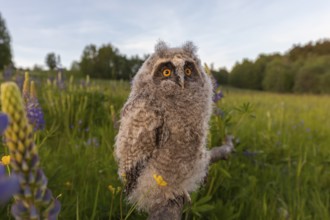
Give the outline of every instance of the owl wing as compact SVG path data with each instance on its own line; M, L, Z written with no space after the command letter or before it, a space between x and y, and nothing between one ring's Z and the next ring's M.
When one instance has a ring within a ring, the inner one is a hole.
M119 166L119 174L126 184L126 193L129 194L135 186L139 175L146 165L154 150L160 146L161 132L163 122L161 114L152 107L149 102L143 99L136 99L127 102L122 111L121 123L116 140L116 148L115 152Z

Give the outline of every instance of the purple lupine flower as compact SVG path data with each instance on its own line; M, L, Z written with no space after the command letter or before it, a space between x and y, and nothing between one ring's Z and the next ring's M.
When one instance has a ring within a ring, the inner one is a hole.
M220 92L215 91L212 99L214 103L215 103L222 99L224 96L222 92L222 90L218 91Z
M24 80L24 76L23 76L20 74L16 74L15 79L16 84L20 87L18 88L23 88Z
M37 98L32 97L32 98L29 99L27 104L26 107L27 116L29 121L29 123L33 125L35 131L44 129L45 125L44 115L41 107Z
M86 79L81 79L80 82L80 87L82 88L86 88L90 86L91 85L90 80L89 74L88 76L87 74Z
M39 188L37 190L34 195L34 199L35 203L28 206L24 205L24 200L17 200L12 207L11 211L13 215L16 219L21 219L22 216L28 216L32 219L41 219L38 217L42 217L42 219L56 219L60 211L61 205L58 200L53 198L52 193L47 187L48 180L40 167L36 171L36 178L34 179L35 183ZM15 196L19 198L33 197L30 187L27 186L17 194ZM40 207L36 207L36 205L41 206L47 207L47 211L43 213L40 213ZM26 177L20 173L21 177L20 178L21 184L26 182Z
M26 92L28 94L25 99L24 94L24 89L23 92L23 96L25 103L25 107L28 119L30 124L33 125L34 130L40 130L44 129L45 125L44 115L41 107L38 100L34 81L31 82L31 87L29 92L30 93ZM24 85L28 85L28 83L24 83Z
M18 192L19 188L20 188L18 179L16 175L8 176L6 175L5 166L1 164L0 165L0 204L3 204L7 202L13 195L14 194ZM6 129L9 123L9 120L7 115L3 113L0 113L0 134L2 135Z
M214 77L213 78L213 95L212 99L214 103L216 103L224 97L224 96L221 89L220 90L220 86Z
M89 138L86 142L87 147L88 146L92 146L97 147L100 145L98 138L94 137L93 138Z
M6 67L3 73L3 77L5 81L9 81L12 77L14 70L13 66L11 63L10 65Z
M0 165L0 204L4 204L15 194L19 191L20 187L18 179L16 175L7 176L6 173L5 168L6 167L1 164Z
M51 191L47 187L48 181L40 166L40 161L36 146L34 142L32 125L28 123L28 121L19 89L15 83L8 82L1 85L1 98L2 108L5 113L7 113L10 120L9 126L4 134L6 137L10 155L11 156L10 165L13 173L17 176L20 188L16 194L15 192L15 201L12 207L12 213L16 219L56 219L60 209L60 205L56 198L53 197Z
M3 134L9 124L9 119L7 115L3 113L0 113L0 135L4 135Z
M255 157L257 154L257 152L249 151L250 150L245 150L241 153L245 156L248 157Z
M216 103L224 97L222 90L221 91L220 86L216 79L215 79L213 75L211 75L211 77L213 85L213 95L212 99L214 103Z

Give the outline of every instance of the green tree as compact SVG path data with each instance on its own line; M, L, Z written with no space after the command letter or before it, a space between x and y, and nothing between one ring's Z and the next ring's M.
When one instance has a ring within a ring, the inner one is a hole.
M70 71L76 71L74 72L80 71L80 66L79 62L75 61L74 60L71 64Z
M46 55L45 62L47 66L48 66L50 70L54 70L57 65L57 58L55 54L56 53L50 52L52 53L49 53Z
M330 94L330 70L321 76L320 85L320 89L322 93L325 93Z
M252 83L251 83L253 88L258 90L262 90L263 88L263 81L266 73L266 69L267 65L275 59L276 59L282 56L281 55L277 53L273 53L275 54L266 55L264 54L260 54L254 64L252 78Z
M281 92L292 92L294 79L294 75L292 72L292 68L290 64L286 59L282 57L278 57L278 58L272 60L266 67L265 72L265 76L263 80L263 89L268 91Z
M96 61L97 55L97 47L93 44L89 44L91 45L88 45L84 48L80 63L80 68L82 72L86 75L89 75L93 77L96 74L94 69Z
M254 66L253 62L247 59L244 59L242 63L236 63L231 72L229 76L229 79L230 85L241 88L253 89L257 89L253 87L254 81L253 76L254 70Z
M7 30L5 21L2 17L0 12L0 70L3 70L5 66L11 64L12 60L11 45L10 46L11 40L8 30Z
M305 60L304 64L299 70L296 75L295 80L294 90L295 92L304 93L320 93L322 92L322 88L326 82L322 82L323 79L326 79L326 75L330 68L330 55L318 56L314 55Z
M227 85L229 80L229 74L228 70L224 67L222 69L221 67L218 71L212 70L211 71L211 72L214 77L220 85Z
M330 55L330 41L327 39L323 39L315 42L309 42L306 44L302 46L298 44L299 45L295 45L287 52L288 56L291 61L296 61L297 59L304 58L306 59L311 56L315 56Z
M120 80L121 79L127 80L131 79L143 62L138 56L134 56L130 58L128 58L120 53L118 49L114 47L110 44L103 45L99 48L92 44L85 47L81 58L80 65L81 70L85 75L87 74L95 78L103 78Z
M100 47L97 54L96 64L95 69L96 69L96 73L94 73L94 76L96 76L100 78L107 78L118 79L117 75L120 74L119 61L119 53L118 49L114 48L111 44L107 44Z

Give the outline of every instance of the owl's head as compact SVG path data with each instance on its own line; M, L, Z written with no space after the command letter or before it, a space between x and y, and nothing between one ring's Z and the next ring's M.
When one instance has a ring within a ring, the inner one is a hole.
M181 47L170 48L161 40L155 47L155 51L144 63L134 78L133 83L133 90L138 90L159 91L163 94L170 96L177 94L181 95L184 93L190 93L201 90L205 84L208 84L208 77L202 68L200 60L196 54L196 46L191 42L187 42Z

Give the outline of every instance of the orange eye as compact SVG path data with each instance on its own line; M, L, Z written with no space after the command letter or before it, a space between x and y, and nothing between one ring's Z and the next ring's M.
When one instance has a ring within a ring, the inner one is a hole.
M163 76L168 77L170 76L172 71L168 68L165 68L162 72Z
M185 68L185 75L190 76L192 74L192 70L189 68Z

